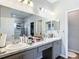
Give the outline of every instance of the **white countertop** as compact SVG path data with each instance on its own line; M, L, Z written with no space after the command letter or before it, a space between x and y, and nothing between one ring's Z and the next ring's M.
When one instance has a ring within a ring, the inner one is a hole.
M28 50L39 47L40 46L51 43L56 41L61 40L61 37L56 37L58 38L44 38L44 40L33 44L31 45L29 45L25 43L20 44L22 43L15 45L11 46L13 45L10 44L4 48L3 49L7 52L0 54L0 58L1 58L14 54L24 51Z

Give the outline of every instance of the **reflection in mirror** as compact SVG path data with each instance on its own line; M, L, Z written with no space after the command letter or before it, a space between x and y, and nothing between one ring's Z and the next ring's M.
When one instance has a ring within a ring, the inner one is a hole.
M0 10L1 15L0 13L1 17L0 18L1 23L1 27L0 25L1 29L0 32L5 33L7 34L8 38L8 39L12 39L12 37L16 38L20 38L18 37L23 35L23 34L27 35L25 32L25 26L24 26L27 19L31 17L32 15L33 14L26 13L19 11L18 11L14 9L8 8L9 7L0 6L1 12ZM25 19L26 17L26 21Z
M60 21L52 21L52 28L55 30L59 31L60 29Z
M8 37L8 39L12 39L15 38L15 39L20 37L21 36L25 35L28 36L35 36L40 34L41 33L42 35L42 17L41 17L31 14L20 11L6 7L2 6L0 6L1 10L0 23L1 21L0 25L1 23L0 28L1 28L0 31L2 33L6 33Z
M60 21L50 20L51 21L46 21L46 34L47 32L46 37L48 36L49 37L56 37L58 35L60 28Z
M48 30L46 31L51 30L51 22L49 21L50 22L46 22L47 29Z
M58 21L53 20L51 21L47 21L46 24L47 31L56 30L58 30L56 31L60 30L60 22Z
M19 39L19 37L24 35L27 36L41 36L39 35L43 36L47 34L46 33L50 30L51 33L51 29L53 32L53 30L57 30L58 31L60 26L58 25L60 25L59 22L53 21L51 21L47 22L46 19L33 14L31 14L24 12L20 11L10 8L2 6L0 6L1 11L0 12L1 13L0 16L0 32L2 33L6 33L7 35L7 39L15 39L13 38L18 39Z

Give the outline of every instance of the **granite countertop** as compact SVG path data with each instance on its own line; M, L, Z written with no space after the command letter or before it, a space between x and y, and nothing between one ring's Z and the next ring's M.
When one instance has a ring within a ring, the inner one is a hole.
M14 54L24 51L30 50L31 49L36 48L43 45L51 43L56 41L61 40L61 37L56 37L58 38L44 38L44 40L36 43L31 44L33 45L29 45L25 43L14 44L16 45L9 44L4 48L2 49L6 51L5 53L1 53L0 55L0 59L1 58Z

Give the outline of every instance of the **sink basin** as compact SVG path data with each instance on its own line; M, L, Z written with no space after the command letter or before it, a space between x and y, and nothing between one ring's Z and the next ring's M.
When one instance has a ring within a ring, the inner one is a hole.
M5 53L6 52L5 48L0 48L0 54Z
M9 44L6 46L6 50L17 50L18 48L18 50L25 47L27 47L29 46L25 43L19 43L17 44Z

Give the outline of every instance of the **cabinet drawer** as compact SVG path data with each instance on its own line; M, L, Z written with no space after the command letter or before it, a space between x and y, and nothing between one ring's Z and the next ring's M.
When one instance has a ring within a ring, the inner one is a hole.
M23 56L20 52L20 54L13 55L5 58L3 59L22 59L22 55Z
M51 47L52 47L52 43L48 44L44 47L47 49Z
M34 54L33 53L31 54L26 55L28 54L25 54L23 55L23 59L34 59Z
M38 47L38 52L42 52L42 51L51 47L52 47L52 46L51 42L50 44L48 44Z
M37 53L37 49L31 49L33 50L25 51L23 54L23 59L36 59Z
M37 51L37 49L31 49L33 50L28 50L23 53L24 54L29 55L27 54L35 53L33 52Z

